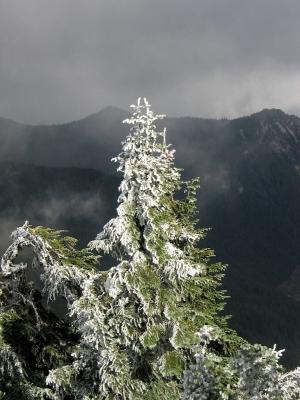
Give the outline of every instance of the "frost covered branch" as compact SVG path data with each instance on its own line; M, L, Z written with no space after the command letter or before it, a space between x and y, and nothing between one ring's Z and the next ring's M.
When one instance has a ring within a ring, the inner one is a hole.
M4 254L1 260L1 269L4 276L7 277L11 275L17 276L19 271L20 272L27 268L27 264L22 262L16 264L15 262L21 250L27 247L31 248L33 252L33 256L32 267L41 267L41 278L44 285L43 291L49 300L53 300L58 296L63 296L67 299L73 299L76 288L79 288L88 275L88 273L69 262L67 255L64 248L56 248L49 243L40 233L45 232L41 229L31 227L27 220L23 226L16 229L11 236L13 241ZM49 233L49 229L44 231Z

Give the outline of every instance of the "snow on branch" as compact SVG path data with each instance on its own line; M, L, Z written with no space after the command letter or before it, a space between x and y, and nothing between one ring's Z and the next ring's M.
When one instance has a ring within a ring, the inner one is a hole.
M33 256L32 267L42 267L41 278L44 284L43 291L49 300L53 300L59 295L64 296L67 300L74 297L74 289L80 286L87 276L87 272L82 270L68 261L63 247L59 248L55 248L44 238L35 232L35 228L31 227L27 220L23 226L16 229L11 236L13 241L2 257L0 266L3 275L7 277L11 275L15 275L27 268L27 264L22 262L16 264L16 260L23 248L30 247L33 252Z

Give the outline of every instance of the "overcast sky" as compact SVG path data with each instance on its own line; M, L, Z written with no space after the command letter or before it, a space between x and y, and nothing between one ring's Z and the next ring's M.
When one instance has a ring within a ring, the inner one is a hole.
M248 114L264 108L275 107L291 113L300 114L300 0L77 0L0 0L0 116L11 118L25 123L57 123L78 119L110 105L126 108L139 96L147 96L156 111L166 113L170 116L188 115L204 117L233 117Z

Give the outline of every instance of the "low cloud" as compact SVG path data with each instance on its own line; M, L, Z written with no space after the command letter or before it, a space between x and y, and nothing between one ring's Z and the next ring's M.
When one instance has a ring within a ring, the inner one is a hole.
M187 115L210 117L233 117L247 114L266 107L275 107L296 113L300 113L300 83L299 22L300 3L296 0L254 0L248 3L237 0L186 0L147 1L133 0L126 2L111 0L85 2L81 0L11 0L0 4L0 115L13 118L28 123L52 123L77 119L110 104L127 108L139 95L147 95L158 111L167 112L170 116Z

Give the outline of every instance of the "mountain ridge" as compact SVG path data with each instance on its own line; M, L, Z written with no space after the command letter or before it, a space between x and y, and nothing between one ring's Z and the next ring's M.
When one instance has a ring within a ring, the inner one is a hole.
M126 136L129 128L121 122L130 114L123 110L113 107L108 107L98 112L76 121L58 125L24 125L0 119L0 160L24 163L30 163L36 165L88 168L94 168L115 173L109 161L120 150L120 143ZM229 120L204 119L191 117L166 118L162 121L158 121L158 127L167 126L167 138L176 148L180 164L185 156L189 144L195 141L203 146L210 145L206 150L210 152L215 141L220 143L226 141L234 142L241 133L250 124L246 135L253 148L254 142L253 132L260 131L264 134L266 121L274 120L274 112L285 126L271 125L277 132L285 130L291 133L293 129L297 128L297 141L300 130L300 118L289 115L280 110L263 110L250 116ZM105 154L107 158L99 157L99 154ZM190 146L191 153L196 151ZM197 144L197 150L202 151ZM198 158L193 154L192 159ZM88 158L83 156L89 154ZM180 147L184 144L184 149Z
M93 112L85 116L77 118L63 122L45 123L26 123L4 116L0 116L0 123L3 122L11 123L22 126L31 127L43 127L64 126L70 124L79 122L84 121L91 118L97 118L103 114L111 112L111 113L116 112L121 113L119 114L129 115L131 111L127 111L123 108L111 105L109 105L100 109L99 111ZM232 121L240 119L245 118L267 114L272 115L278 114L283 114L290 117L300 118L297 114L291 114L278 108L263 108L262 110L239 116L233 118L225 117L216 118L187 115L177 116L171 116L167 118L172 119L191 119L198 120L221 121Z

